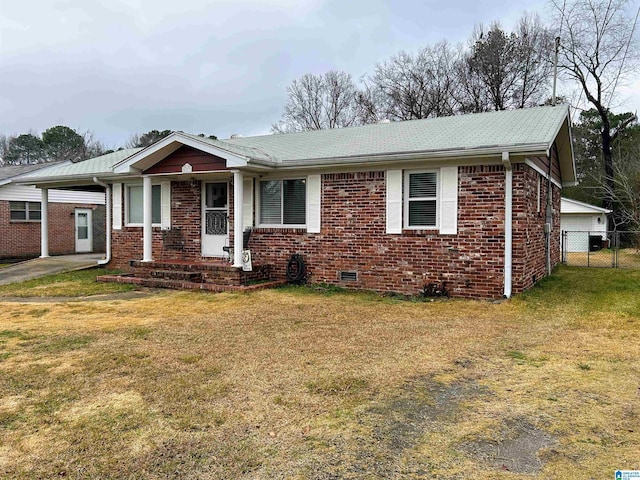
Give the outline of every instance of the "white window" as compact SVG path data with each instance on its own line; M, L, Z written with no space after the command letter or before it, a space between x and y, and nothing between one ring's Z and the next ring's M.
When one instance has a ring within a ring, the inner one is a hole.
M439 188L438 171L430 170L425 171L411 171L405 172L404 204L405 214L405 228L409 229L438 228L438 193Z
M288 226L306 226L306 179L287 179L285 180L273 180L261 181L259 189L260 201L259 216L261 225Z
M127 218L126 223L129 225L143 225L143 186L127 186L126 193L126 210ZM161 185L152 185L152 224L160 226L162 218L161 197Z
M41 221L41 202L11 201L10 201L9 203L10 211L10 221Z

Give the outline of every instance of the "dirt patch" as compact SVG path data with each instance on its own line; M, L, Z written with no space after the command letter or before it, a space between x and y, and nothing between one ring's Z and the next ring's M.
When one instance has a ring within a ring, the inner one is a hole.
M519 419L505 422L505 426L499 433L500 440L482 439L462 445L462 450L476 460L489 465L497 469L519 473L534 474L539 472L544 465L539 456L541 450L553 446L556 442L555 437L544 431L537 428L525 420Z
M449 425L456 421L456 416L462 412L462 403L486 396L490 393L473 380L464 380L446 384L429 377L414 377L404 384L395 396L377 400L374 405L356 416L356 421L359 427L355 433L355 438L333 437L331 448L334 452L328 462L324 457L324 464L315 464L309 476L316 479L349 478L393 478L406 475L430 476L434 460L420 453L420 446L429 435L441 432Z

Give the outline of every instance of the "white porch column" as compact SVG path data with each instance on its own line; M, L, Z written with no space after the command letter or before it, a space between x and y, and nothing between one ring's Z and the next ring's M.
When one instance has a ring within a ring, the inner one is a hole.
M152 252L152 182L150 176L143 176L143 257L142 261L147 262L153 261Z
M41 191L41 253L40 258L45 258L49 257L49 248L48 225L48 188L42 188Z
M244 194L243 187L243 174L239 171L233 171L234 197L234 257L233 266L238 267L242 266L243 234L243 198Z
M106 253L105 263L108 263L111 259L111 240L112 218L112 190L111 183L105 187L106 207L106 231L105 229L106 236L105 240L106 240Z

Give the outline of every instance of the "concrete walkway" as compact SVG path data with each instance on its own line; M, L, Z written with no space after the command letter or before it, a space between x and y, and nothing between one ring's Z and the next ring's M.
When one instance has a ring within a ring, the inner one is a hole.
M78 270L84 269L96 266L98 261L104 258L104 254L96 253L91 254L84 254L55 256L47 258L38 258L14 264L0 269L0 285L24 281L48 275Z

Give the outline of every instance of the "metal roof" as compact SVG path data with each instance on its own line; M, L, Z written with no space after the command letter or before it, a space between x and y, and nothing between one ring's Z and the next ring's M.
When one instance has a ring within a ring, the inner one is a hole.
M8 183L3 180L8 180L14 177L21 175L40 169L54 165L50 163L48 164L44 164L39 164L17 165L9 165L0 167L0 183Z
M223 143L238 146L250 147L264 152L281 163L303 164L311 160L416 153L477 150L486 149L507 150L511 147L539 146L544 145L551 146L564 120L568 115L568 107L563 105L501 111L377 124L337 129L226 139Z
M69 161L44 169L38 170L21 176L19 180L23 182L33 179L35 181L42 178L58 177L62 177L66 178L75 176L84 177L103 174L111 174L113 166L132 155L143 149L135 148L133 149L124 149L104 155L79 162L74 163Z
M145 149L127 149L77 163L66 162L61 165L33 172L20 178L20 183L79 179L118 174L128 174L138 169L145 169L177 149L182 142L225 158L230 155L242 159L244 165L254 164L268 168L347 164L354 162L394 161L400 158L468 157L500 154L505 151L514 154L545 154L557 139L564 182L575 181L575 170L571 145L569 111L567 105L559 105L408 121L385 123L337 129L215 140L179 132L175 132Z

